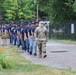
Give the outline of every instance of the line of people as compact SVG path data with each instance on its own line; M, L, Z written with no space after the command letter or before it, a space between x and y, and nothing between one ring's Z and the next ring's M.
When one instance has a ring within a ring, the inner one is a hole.
M38 44L39 54L40 59L42 56L42 52L44 54L43 57L45 58L47 56L46 53L46 48L45 50L46 46L47 36L47 30L45 26L44 28L44 23L42 20L41 22L37 21L32 21L34 22L22 22L18 25L17 25L13 22L12 22L5 26L4 25L0 27L0 31L3 33L9 34L10 38L10 43L11 45L15 45L19 47L22 46L22 50L24 50L28 52L29 52L30 55L34 54L35 57L37 54L37 46ZM42 50L41 48L42 46Z

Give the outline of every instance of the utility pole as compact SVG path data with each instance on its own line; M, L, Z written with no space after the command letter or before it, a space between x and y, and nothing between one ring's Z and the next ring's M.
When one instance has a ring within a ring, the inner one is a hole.
M18 19L17 17L18 22L18 24L20 19L19 18L19 13L18 15L20 8L20 0L17 0L18 4L18 8L17 15Z
M38 6L39 6L37 2L37 21L38 19L38 14L39 14L38 10Z
M34 0L34 4L36 4L36 11L37 9L36 14L37 12L36 19L38 20L39 11L38 13L39 9L39 5L37 1L38 0Z

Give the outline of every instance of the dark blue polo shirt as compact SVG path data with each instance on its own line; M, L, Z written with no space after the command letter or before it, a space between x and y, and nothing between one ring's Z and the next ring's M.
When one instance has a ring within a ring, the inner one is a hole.
M11 27L11 31L13 34L14 28L14 27Z
M10 27L9 29L9 26L6 26L6 30L9 31Z
M26 37L28 37L28 27L27 27L25 28L24 29L24 33L26 33Z
M13 26L9 26L10 32L12 27Z
M20 33L21 28L17 28L17 32L18 30Z
M21 28L20 33L22 34L22 38L24 38L24 28Z
M18 29L14 28L13 33L16 34L17 30Z
M32 32L34 32L36 28L35 26L33 29L32 27Z
M0 30L2 30L2 27L0 27Z
M15 32L17 34L18 29L16 27Z
M31 27L29 28L28 29L29 34L30 33L31 36L32 34L32 27Z
M4 33L6 28L5 29L4 26L2 29Z

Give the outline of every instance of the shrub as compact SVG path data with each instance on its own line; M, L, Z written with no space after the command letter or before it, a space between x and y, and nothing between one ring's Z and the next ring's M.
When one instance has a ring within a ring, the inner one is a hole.
M3 69L0 63L0 70L2 70Z
M0 69L4 68L3 69L13 68L14 67L14 63L10 60L8 59L4 53L0 51Z

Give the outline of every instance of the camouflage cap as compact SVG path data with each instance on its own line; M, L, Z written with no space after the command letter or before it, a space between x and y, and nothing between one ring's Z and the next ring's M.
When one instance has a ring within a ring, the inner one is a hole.
M45 24L44 21L40 21L39 24Z

